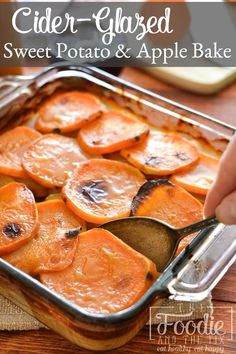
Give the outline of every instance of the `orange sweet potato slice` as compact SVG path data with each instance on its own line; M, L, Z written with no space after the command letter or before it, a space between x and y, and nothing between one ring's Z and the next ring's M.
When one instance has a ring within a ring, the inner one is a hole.
M34 276L45 272L58 271L62 270L71 264L76 250L76 246L80 232L85 229L85 223L77 217L68 209L63 201L59 200L53 200L40 203L37 205L39 220L39 229L36 236L26 244L19 249L5 256L4 259L25 272Z
M29 178L14 178L9 176L3 175L0 174L0 187L1 187L10 183L15 182L23 183L24 184L33 192L34 196L39 198L46 197L48 194L48 190L44 187L40 185L33 180Z
M187 247L192 240L193 240L197 233L193 233L193 234L187 236L182 240L181 241L178 246L177 250L176 251L176 255L175 253L176 257L183 249Z
M6 132L0 136L0 173L8 176L25 178L27 175L23 169L21 164L21 160L23 155L29 144L33 142L33 141L41 136L41 134L34 130L28 127L24 126L20 126Z
M157 272L154 263L124 243L119 239L109 232L103 229L92 229L88 231L80 234L77 247L76 255L72 264L62 272L41 275L41 281L52 290L78 305L82 308L91 313L95 313L106 314L118 312L131 306L139 299L152 284L157 277Z
M181 228L201 220L203 217L203 207L202 203L178 185L175 185L167 179L160 179L158 180L151 180L145 183L140 189L137 195L133 200L132 205L132 215L139 216L147 216L156 218L161 220L176 228ZM179 254L189 243L195 236L195 233L184 238L179 245L176 254Z
M53 96L46 102L42 106L39 110L37 119L35 124L36 129L44 133L48 133L58 131L66 133L71 132L77 130L84 125L90 121L98 116L101 112L103 107L99 98L92 94L84 92L76 91L69 91L71 92L60 93Z
M145 183L140 189L138 193L133 200L131 209L132 211L132 215L139 216L147 216L156 218L161 220L176 228L180 228L201 220L203 217L203 206L200 201L199 201L182 188L177 185L175 185L166 179L160 179L156 180L151 180Z
M98 119L94 120L81 129L78 134L78 140L82 148L87 152L93 154L105 154L114 152L131 146L138 142L142 142L147 136L149 132L149 128L145 124L130 116L124 114L114 110L108 112L104 112Z
M17 179L15 180L26 185L33 193L36 198L42 198L47 197L48 193L48 189L43 186L39 184L35 181L32 179L28 177L28 178Z
M206 195L208 191L215 179L218 171L219 163L219 159L215 157L201 153L200 156L200 160L198 164L190 170L186 172L173 175L171 180L191 192L202 195Z
M37 182L42 185L49 188L62 187L69 174L79 162L87 160L88 156L82 152L76 140L72 138L66 137L56 134L49 134L43 136L30 145L25 153L24 153L22 161L23 166L31 178L32 178Z
M78 215L85 220L92 223L101 223L118 218L128 216L130 213L131 201L136 194L139 188L145 181L145 179L141 172L128 164L116 161L103 159L93 159L82 163L74 170L71 176L67 181L62 191L64 197L69 208Z
M12 177L0 174L0 187L2 187L10 183L15 182L15 179Z
M62 197L61 193L51 193L47 196L46 201L53 200L63 200Z
M140 169L144 173L152 175L167 175L188 169L198 162L199 158L199 153L196 147L194 146L183 137L176 135L152 131L144 142L133 147L128 148L121 151L122 156L126 158L129 162Z
M36 206L33 194L24 184L13 182L0 188L0 255L8 253L17 249L34 237L38 228L38 218Z

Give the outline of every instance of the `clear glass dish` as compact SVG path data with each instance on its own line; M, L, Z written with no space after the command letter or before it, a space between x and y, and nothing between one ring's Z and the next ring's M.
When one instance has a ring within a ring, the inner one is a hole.
M236 226L219 226L200 232L197 236L175 259L142 298L131 307L118 313L107 315L90 314L51 291L38 281L0 259L0 293L58 333L80 346L93 350L108 350L121 346L134 337L147 321L150 307L155 301L155 306L162 303L168 296L176 300L199 301L205 298L234 261L236 248ZM224 150L230 137L234 132L234 127L222 123L211 117L192 110L177 103L133 85L95 68L86 68L60 64L34 77L9 76L0 81L0 129L4 131L15 125L22 123L22 119L41 101L56 90L62 88L78 88L87 90L112 99L122 106L140 115L151 124L161 128L179 131L197 138L220 151Z

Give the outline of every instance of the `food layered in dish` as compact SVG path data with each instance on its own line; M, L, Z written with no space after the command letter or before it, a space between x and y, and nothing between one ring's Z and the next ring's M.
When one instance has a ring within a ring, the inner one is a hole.
M134 304L145 292L157 277L157 271L154 263L128 246L119 239L109 232L101 228L94 228L86 232L80 234L74 259L72 265L59 272L50 272L41 276L42 282L52 289L90 312L107 314L120 311Z
M108 100L87 92L78 91L56 92L31 113L32 118L23 125L9 130L0 135L0 253L3 258L18 268L42 281L46 286L89 312L107 314L121 311L131 306L141 297L157 278L158 274L154 263L109 232L97 227L108 221L130 216L148 216L158 218L176 228L184 227L203 218L202 196L205 196L216 176L220 157L212 150L212 156L203 152L192 138L177 132L158 130L142 118ZM177 253L192 239L193 235L181 242Z

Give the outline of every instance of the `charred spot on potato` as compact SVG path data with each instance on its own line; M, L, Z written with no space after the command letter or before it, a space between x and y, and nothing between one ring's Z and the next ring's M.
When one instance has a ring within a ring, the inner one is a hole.
M153 281L154 279L153 274L150 272L148 272L146 276L146 280L149 281Z
M98 145L102 144L102 140L100 139L96 140L93 140L92 143L94 145Z
M53 129L52 133L57 134L61 134L61 129L60 128L56 128L54 129Z
M73 238L77 237L80 233L82 229L82 227L77 227L79 228L75 228L71 229L65 233L65 237L68 238Z
M189 160L189 158L187 154L183 152L177 152L174 154L174 158L175 157L181 160L181 161L185 161Z
M140 204L146 200L155 188L159 187L164 185L173 186L173 183L168 180L169 179L164 178L162 179L150 180L144 183L140 188L138 192L134 198L131 204L131 215L135 215L138 209Z
M19 224L17 223L10 223L6 225L5 225L2 232L3 232L4 235L9 238L15 238L21 235L21 228Z
M140 137L139 136L135 136L134 139L135 142L139 142L140 141Z
M108 194L105 182L101 180L96 180L94 181L90 181L79 187L79 188L78 192L82 194L84 197L93 202L96 203L100 201L104 198L108 196Z
M162 157L152 156L150 157L149 157L145 160L145 164L148 165L157 165L161 163L162 163L163 160Z

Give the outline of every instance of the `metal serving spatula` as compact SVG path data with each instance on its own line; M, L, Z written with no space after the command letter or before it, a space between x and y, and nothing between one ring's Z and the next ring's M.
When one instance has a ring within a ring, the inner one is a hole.
M100 226L101 227L111 232L133 248L150 259L156 264L158 272L162 272L174 257L178 245L182 239L186 236L203 229L218 224L219 222L215 216L214 216L180 229L171 228L171 226L157 219L148 217L128 217L108 222Z

